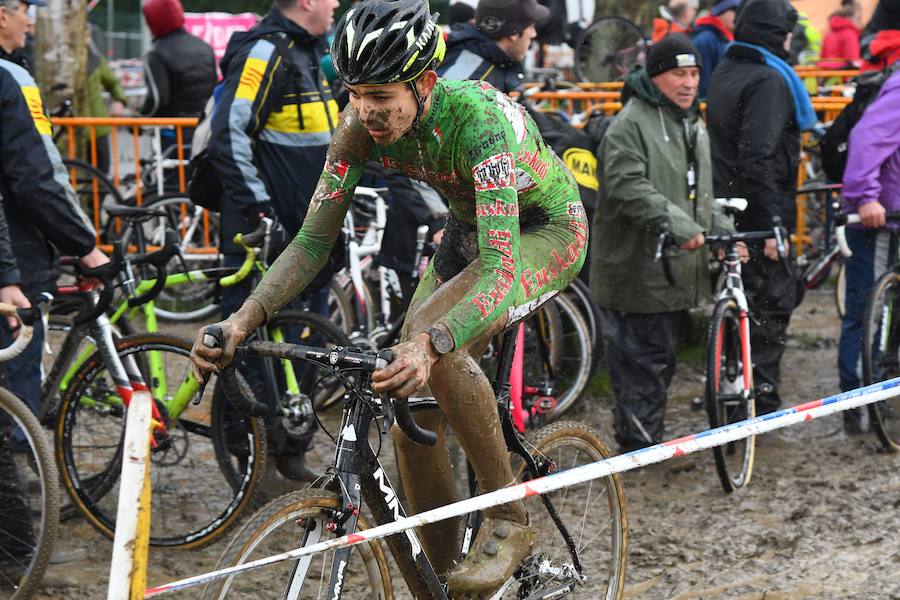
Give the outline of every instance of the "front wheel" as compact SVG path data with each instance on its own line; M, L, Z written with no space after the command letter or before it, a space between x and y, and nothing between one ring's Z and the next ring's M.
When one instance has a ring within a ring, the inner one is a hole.
M47 566L58 529L59 513L59 493L52 451L44 431L35 416L27 406L6 389L0 388L0 595L2 600L22 600L32 597L40 586L40 581Z
M893 272L887 272L875 284L866 309L863 336L863 369L864 381L866 385L900 376L900 323L897 318L900 314L896 312L900 305L900 274ZM888 452L900 452L900 399L896 397L869 405L870 420L872 428Z
M568 545L546 510L541 497L531 497L525 501L536 534L533 555L524 563L517 581L503 598L548 597L541 594L573 582L576 597L616 600L622 597L627 559L627 517L624 492L618 474L568 487L547 494L575 546L582 573L578 575ZM551 473L575 468L610 457L611 453L591 428L573 421L561 421L538 430L526 444L532 456ZM520 481L530 479L525 466L520 462L516 477Z
M716 304L711 321L707 356L706 408L711 429L755 417L755 402L753 396L752 367L750 360L748 315L742 315L736 303L730 299L721 301ZM749 483L751 477L755 447L755 437L752 436L713 448L716 468L724 490L729 493Z
M341 506L340 497L324 490L308 489L290 493L275 499L258 510L233 537L220 556L216 569L239 565L258 559L317 543L335 537L327 528L332 516ZM238 600L286 598L329 598L329 581L334 552L329 551L304 557L297 561L277 564L268 568L253 570L210 583L204 590L203 600ZM371 541L354 546L342 580L339 595L344 598L382 600L394 598L387 561L378 541ZM368 528L360 515L357 530Z

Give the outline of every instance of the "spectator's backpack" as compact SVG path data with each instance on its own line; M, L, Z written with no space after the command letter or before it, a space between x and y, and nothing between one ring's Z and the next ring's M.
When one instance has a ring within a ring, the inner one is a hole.
M190 178L188 185L188 196L194 204L216 212L221 211L221 198L224 192L219 174L209 160L208 149L211 136L211 126L216 107L224 89L225 79L216 85L206 104L194 133L191 144L191 157L189 166ZM289 75L284 81L288 82L293 77L300 78L299 71L290 58L290 42L274 31L260 38L271 42L282 59L282 66L288 70Z
M900 67L900 61L885 70L863 73L856 78L856 89L854 97L851 103L845 107L826 132L820 143L822 166L828 179L835 182L842 182L846 166L849 136L853 128L863 115L866 109L877 97L883 85Z

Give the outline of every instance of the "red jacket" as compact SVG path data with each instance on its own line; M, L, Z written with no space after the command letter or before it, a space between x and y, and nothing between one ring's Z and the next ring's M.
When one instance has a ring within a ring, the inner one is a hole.
M872 57L870 61L864 61L861 71L883 70L900 59L900 30L882 30L877 35L869 44L869 53Z
M853 61L860 61L860 31L853 21L843 16L833 15L829 20L830 29L824 39L821 52L821 59L847 59Z
M683 25L677 21L672 21L659 17L653 19L653 30L651 39L653 43L657 43L662 39L667 36L674 33L690 33L690 28Z

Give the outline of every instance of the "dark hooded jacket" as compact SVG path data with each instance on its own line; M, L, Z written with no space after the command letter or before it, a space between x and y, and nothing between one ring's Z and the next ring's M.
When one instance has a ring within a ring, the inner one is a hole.
M749 208L735 218L737 229L744 231L771 229L773 216L781 217L783 224L791 228L795 219L795 191L800 152L800 136L790 90L780 74L766 64L760 51L732 45L712 77L708 98L707 123L711 144L714 173L714 188L716 197L743 197L749 200ZM736 40L760 46L783 58L788 58L783 43L797 21L797 12L784 0L748 0L742 4L737 16L735 35Z
M68 175L53 141L49 118L45 114L37 85L25 69L19 65L0 59L0 192L8 233L18 270L11 267L9 247L4 245L7 236L0 225L0 286L20 282L26 294L33 298L41 292L54 290L58 274L56 252L80 257L89 253L95 246L94 230L88 222L68 179Z
M439 65L437 72L441 77L459 80L485 80L502 92L507 93L520 90L524 76L522 65L507 55L495 42L484 35L471 25L466 25L452 31L447 40L447 49L444 61Z
M155 39L152 47L145 57L145 79L147 95L140 114L155 117L198 117L218 80L213 50L207 43L182 28L173 31Z
M254 226L246 221L247 212L273 210L291 239L300 228L323 167L332 132L338 121L338 110L327 82L320 72L320 62L326 50L325 38L313 36L274 7L260 23L249 31L233 34L221 63L221 69L225 79L212 121L208 155L221 179L224 190L222 206L222 235L223 251L230 254L242 252L231 241L236 233L249 231Z
M708 252L706 247L691 252L674 247L668 254L675 285L668 283L662 265L653 261L660 231L665 225L679 246L702 232L721 233L734 231L731 221L714 202L708 138L696 105L686 112L666 98L652 82L642 66L628 76L622 97L624 107L614 118L601 143L602 169L599 201L592 221L590 278L592 297L599 306L625 313L658 313L682 310L696 306L707 298L709 291ZM696 178L696 199L690 199L688 177L692 145Z

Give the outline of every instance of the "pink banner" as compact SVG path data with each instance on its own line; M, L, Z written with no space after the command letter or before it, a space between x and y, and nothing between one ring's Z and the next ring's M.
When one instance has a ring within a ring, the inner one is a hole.
M215 12L207 13L185 13L184 27L190 33L206 41L213 49L218 63L224 54L229 40L232 34L239 31L246 31L255 25L258 19L257 15L250 13L234 14Z

